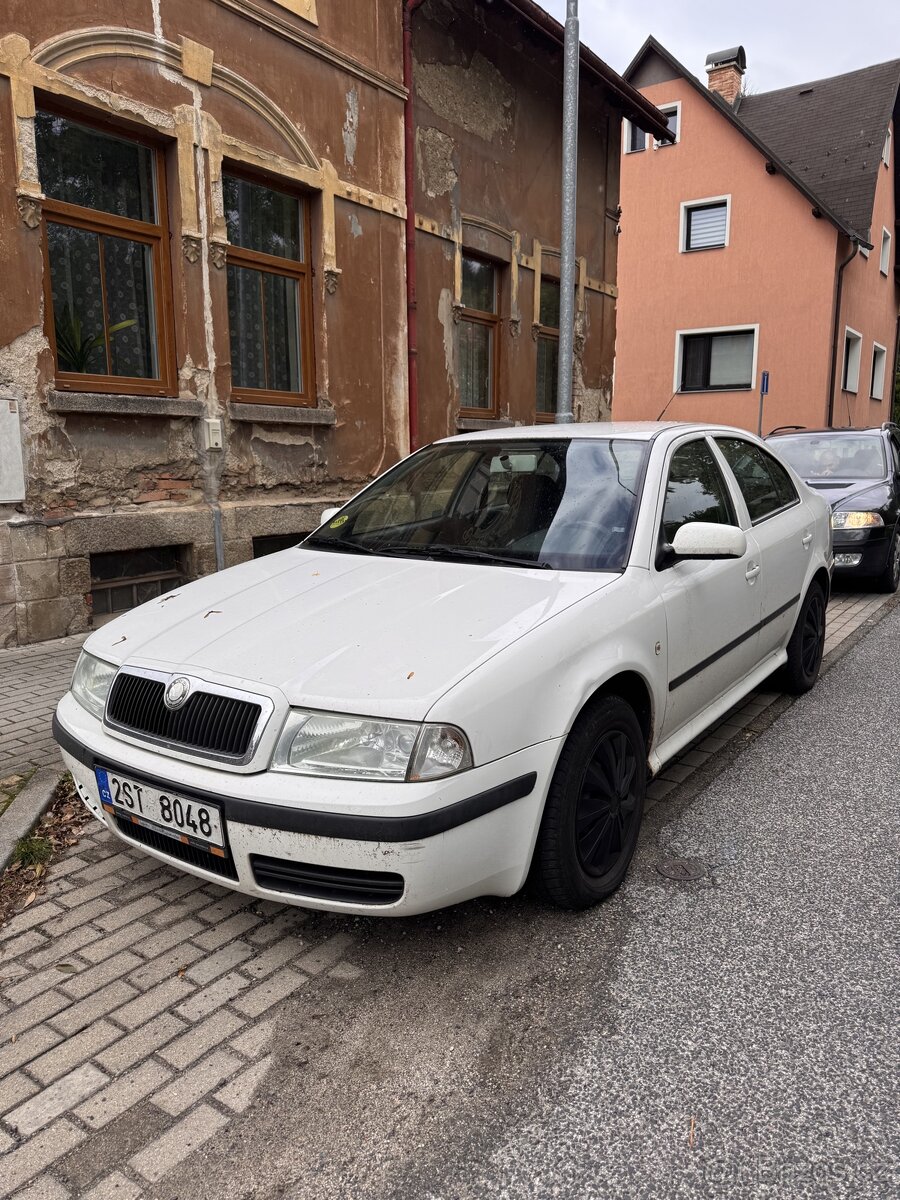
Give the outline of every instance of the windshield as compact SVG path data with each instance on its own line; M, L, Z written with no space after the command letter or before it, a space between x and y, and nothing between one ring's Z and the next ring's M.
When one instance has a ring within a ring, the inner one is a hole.
M547 440L444 443L433 445L407 458L343 508L339 514L304 542L305 546L342 552L477 561L499 566L510 565L576 570L622 571L630 543L648 448L647 442L622 439Z
M851 435L840 433L825 433L783 436L773 439L772 443L799 475L806 480L832 478L843 480L870 479L883 479L887 473L882 439L876 434Z

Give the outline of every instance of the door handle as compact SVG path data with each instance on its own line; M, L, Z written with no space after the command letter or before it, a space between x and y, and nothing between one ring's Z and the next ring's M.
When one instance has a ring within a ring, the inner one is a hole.
M748 566L745 576L748 582L752 583L760 573L761 569L759 563L751 561Z
M801 544L805 550L809 550L811 544L813 539L813 535L812 532L807 532L801 539Z

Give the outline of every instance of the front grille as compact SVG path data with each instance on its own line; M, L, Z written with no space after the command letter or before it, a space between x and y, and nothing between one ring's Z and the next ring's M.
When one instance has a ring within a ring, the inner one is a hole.
M113 684L107 705L107 720L123 729L196 750L239 759L246 754L262 711L260 704L225 695L202 691L192 693L182 708L172 711L163 702L166 683L159 679L120 671Z
M250 861L256 883L266 889L319 899L358 904L378 905L394 903L403 896L404 882L402 875L386 872L366 871L309 864L258 855L250 855Z
M228 858L221 858L207 851L166 836L115 813L114 818L117 828L128 838L170 857L231 880L237 880L238 876L232 860Z

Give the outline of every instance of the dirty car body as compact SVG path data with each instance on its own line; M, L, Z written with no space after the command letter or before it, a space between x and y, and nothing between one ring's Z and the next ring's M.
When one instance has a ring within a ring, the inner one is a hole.
M54 720L55 733L83 801L118 837L183 870L256 896L336 911L406 915L481 896L515 894L533 870L549 898L569 909L591 904L619 886L636 843L646 779L771 673L784 666L798 691L813 685L819 668L831 564L829 507L749 434L725 428L663 424L541 426L468 435L427 446L372 483L297 547L210 576L133 610L92 634ZM766 500L754 471L770 480Z

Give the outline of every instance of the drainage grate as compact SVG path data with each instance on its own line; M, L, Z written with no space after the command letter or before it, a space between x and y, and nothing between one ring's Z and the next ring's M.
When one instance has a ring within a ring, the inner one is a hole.
M698 880L708 873L707 865L696 859L670 857L662 860L656 866L657 872L669 879L682 882L689 882Z

